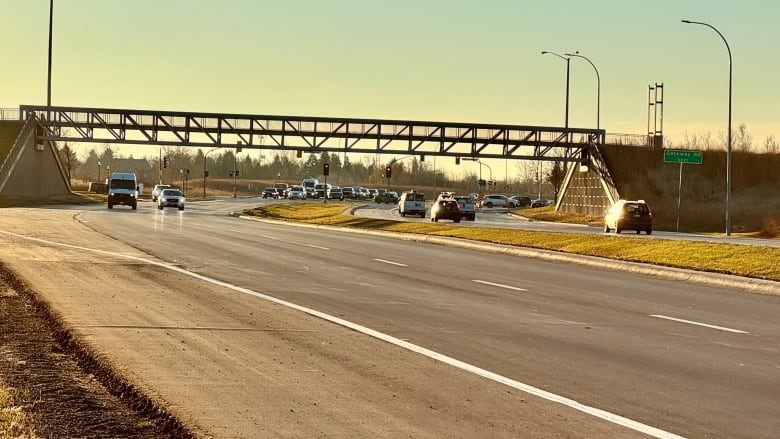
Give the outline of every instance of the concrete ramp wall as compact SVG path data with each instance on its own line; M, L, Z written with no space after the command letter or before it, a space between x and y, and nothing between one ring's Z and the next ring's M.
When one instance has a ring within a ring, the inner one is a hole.
M5 143L0 144L0 151L8 151L5 155L0 155L0 199L44 200L53 197L71 194L70 185L61 165L56 147L50 142L36 143L36 131L44 129L32 118L24 122L16 122L22 125L16 138L9 149ZM3 126L11 132L13 128L7 121ZM0 142L7 142L7 137L0 137ZM1 134L7 134L4 130Z

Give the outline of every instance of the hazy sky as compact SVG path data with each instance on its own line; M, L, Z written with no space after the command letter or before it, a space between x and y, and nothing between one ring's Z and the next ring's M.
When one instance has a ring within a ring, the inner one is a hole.
M719 1L707 0L365 0L304 1L300 0L55 0L52 105L262 114L332 116L564 126L566 61L540 51L579 52L594 62L601 76L601 126L609 133L647 134L648 84L664 83L664 132L672 141L681 141L685 133L718 135L726 132L728 109L728 55L722 39L708 27L680 23L681 18L710 23L721 31L730 43L734 61L733 109L734 129L743 122L760 146L768 134L780 134L777 98L780 3L768 0ZM46 103L48 0L0 0L0 107ZM593 67L583 59L573 58L570 65L570 127L596 126L596 77Z

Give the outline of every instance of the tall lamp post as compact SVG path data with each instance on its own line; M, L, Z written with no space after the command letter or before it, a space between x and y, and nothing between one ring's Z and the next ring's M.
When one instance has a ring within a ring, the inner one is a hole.
M715 27L707 23L687 20L683 18L682 23L700 25L708 27L717 33L726 45L729 58L729 86L728 109L728 129L727 152L726 195L726 212L725 216L726 226L726 235L731 236L731 218L730 214L732 175L732 162L731 158L732 154L732 64L733 66L731 49L724 35Z
M47 106L49 111L47 111L47 122L50 117L51 97L51 87L52 65L52 54L53 32L53 18L54 0L50 0L49 32L48 37L48 64L47 87Z
M594 63L590 59L580 54L578 50L573 53L567 53L566 56L572 57L576 57L581 58L587 61L593 68L596 74L597 82L597 130L601 129L600 128L600 77L599 72Z
M218 149L220 147L216 147L209 150L204 154L203 171L203 197L205 200L206 196L206 192L207 172L207 157L209 153Z
M568 129L569 123L569 108L570 72L570 61L571 57L564 56L554 52L548 51L542 51L541 54L550 54L558 57L566 61L566 87L565 110L565 128Z

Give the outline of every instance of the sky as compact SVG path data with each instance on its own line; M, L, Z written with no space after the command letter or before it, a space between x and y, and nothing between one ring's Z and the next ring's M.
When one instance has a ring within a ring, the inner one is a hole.
M780 60L774 53L780 38L780 3L769 0L658 0L651 2L632 0L284 0L54 0L52 105L252 114L344 117L565 126L566 61L543 51L565 54L577 51L595 64L600 76L600 101L595 69L584 59L572 58L569 63L569 127L596 128L597 112L601 127L609 133L648 134L648 85L663 83L663 134L675 144L692 135L724 135L728 127L729 56L723 40L709 27L681 23L682 18L714 25L729 42L733 58L733 128L744 123L759 147L769 135L780 134L776 85ZM49 0L0 0L0 108L46 103Z

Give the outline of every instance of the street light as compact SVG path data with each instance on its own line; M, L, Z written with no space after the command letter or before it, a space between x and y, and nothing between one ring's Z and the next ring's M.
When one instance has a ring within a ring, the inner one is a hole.
M233 177L234 181L233 188L233 193L231 197L236 198L237 194L237 156L238 152L241 148L241 146L242 142L238 140L236 149L234 152L234 156Z
M706 23L687 20L683 19L681 23L690 24L695 24L708 27L713 30L718 34L725 44L728 52L729 60L729 87L728 110L728 132L727 155L726 194L726 214L725 218L726 224L726 236L731 236L731 223L730 210L731 198L732 162L731 158L732 150L732 64L732 55L730 47L725 37L718 29L711 25Z
M53 18L54 0L50 0L49 32L48 39L48 64L47 87L47 123L50 118L51 96L51 87L52 65L52 53L53 31Z
M206 194L207 168L207 157L209 153L215 150L219 149L219 147L216 147L209 150L204 154L203 171L203 196L204 200L206 198Z
M599 72L594 63L588 58L584 56L579 54L579 51L575 51L574 53L567 53L566 56L572 57L576 57L581 58L587 61L593 67L596 74L597 80L597 130L601 129L600 128L600 77Z
M492 168L491 170L490 166L485 163L484 163L478 158L467 158L465 157L461 159L463 160L477 162L480 166L479 176L479 180L482 180L481 176L482 170L481 172L481 167L483 166L487 167L490 172L490 178L491 182L493 179Z
M548 54L554 55L566 61L566 88L565 111L565 128L568 129L569 123L569 107L570 71L570 57L563 56L557 53L548 51L541 51L541 55Z

